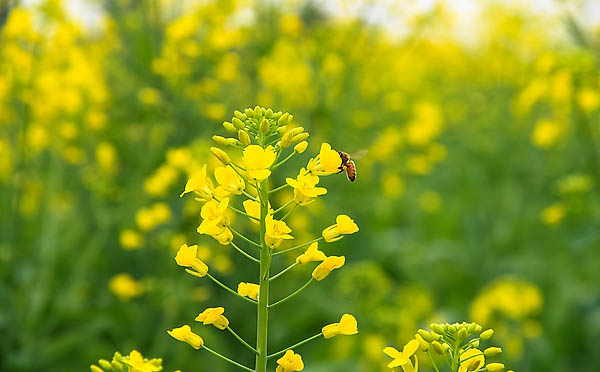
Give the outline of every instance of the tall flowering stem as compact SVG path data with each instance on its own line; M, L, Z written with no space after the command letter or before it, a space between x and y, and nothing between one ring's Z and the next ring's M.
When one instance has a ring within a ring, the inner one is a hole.
M335 224L325 228L320 236L307 242L292 245L287 242L293 239L292 230L284 220L298 208L307 205L328 192L325 188L318 187L319 177L336 174L343 169L341 155L327 143L321 145L319 154L312 158L296 175L289 173L285 184L271 188L273 171L284 172L287 161L307 149L309 136L302 127L295 126L289 113L275 112L258 107L235 112L232 121L222 124L227 131L237 134L237 138L212 136L219 147L211 148L211 153L224 165L214 170L215 185L205 166L189 179L182 194L195 193L197 201L204 203L201 212L202 222L198 228L198 233L210 236L222 245L229 245L250 261L259 264L258 284L240 281L236 292L209 273L209 267L197 257L197 245L182 245L175 260L189 274L202 278L207 277L228 292L256 306L257 312L256 346L252 346L232 329L223 307L205 309L195 320L228 332L247 350L255 354L255 365L252 369L206 346L201 336L193 332L188 324L168 332L175 339L188 343L195 349L204 350L242 369L257 372L267 372L269 360L277 358L277 372L303 371L304 365L301 356L292 350L321 337L330 338L339 335L352 335L358 333L357 321L352 315L344 314L339 322L324 326L318 334L296 342L290 347L268 354L269 313L278 305L291 300L302 293L310 284L323 280L333 271L342 267L346 261L344 256L328 256L319 249L319 242L332 243L358 231L358 227L351 218L345 215L338 215ZM293 292L276 301L270 299L270 281L291 271L296 266L318 263L309 278ZM248 218L248 224L259 224L259 239L245 236L243 230L231 227L229 213L236 213ZM271 277L272 259L282 254L297 254L295 262ZM293 190L293 198L274 208L270 203L269 196L286 189ZM220 148L241 149L240 159ZM239 206L235 206L235 195L246 199ZM260 249L260 255L246 253L248 249ZM298 251L307 247L303 253Z

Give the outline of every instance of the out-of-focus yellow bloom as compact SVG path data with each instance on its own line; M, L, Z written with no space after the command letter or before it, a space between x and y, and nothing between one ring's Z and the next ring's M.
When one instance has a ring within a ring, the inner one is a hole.
M119 236L119 240L122 247L126 250L133 250L141 247L143 243L143 237L137 232L131 229L122 230Z
M121 300L126 301L132 298L137 297L142 294L144 290L142 285L137 281L130 275L126 273L122 273L115 276L111 279L109 283L109 287L110 291L114 294Z
M318 250L318 242L315 242L310 245L304 253L300 255L296 258L296 262L303 265L312 262L324 261L327 257L322 251Z
M584 193L589 191L593 188L594 184L593 178L587 174L575 173L577 174L572 174L560 179L557 183L559 193L564 195L567 194L571 194Z
M192 269L201 277L205 276L208 272L208 266L203 262L197 258L197 251L198 247L197 245L187 246L187 244L183 244L178 251L175 259L178 265L183 267L187 267Z
M460 366L458 372L474 371L480 368L484 365L485 361L484 353L481 350L474 348L467 350L460 355Z
M144 181L144 189L147 194L154 196L161 196L165 195L169 188L175 181L179 175L176 169L169 165L162 165L151 175Z
M326 242L334 242L341 239L344 235L356 233L360 230L357 225L349 216L345 215L338 215L336 218L336 224L332 225L328 227L323 230L322 235Z
M384 195L390 198L394 199L400 197L404 192L404 182L400 176L394 173L388 171L382 174L381 179L381 183Z
M156 89L149 87L144 87L139 90L138 94L138 98L140 102L148 105L155 105L159 104L161 100L161 96L160 92Z
M563 219L566 215L567 209L565 204L561 202L557 202L545 208L541 213L540 217L543 223L549 226L555 226L559 224Z
M292 230L289 228L285 222L273 219L272 215L266 215L266 224L265 243L271 248L277 248L281 244L284 239L288 240L293 238L293 236L289 234Z
M116 150L113 145L107 142L101 142L96 148L96 161L99 167L102 171L106 173L111 174L115 172L117 167L117 154Z
M394 368L401 367L404 372L418 372L418 360L415 354L414 359L414 366L410 358L416 353L419 348L419 342L414 339L407 343L404 347L402 351L398 351L398 350L392 347L386 347L383 351L385 354L394 359L388 364L388 368Z
M321 146L320 152L315 158L311 158L307 166L307 170L312 174L317 175L326 175L340 172L341 158L338 152L332 149L328 143L323 143Z
M577 102L580 107L584 111L589 113L595 111L600 105L600 95L597 91L590 89L583 89L577 93Z
M207 176L206 164L204 165L199 172L195 174L187 181L184 192L179 196L181 197L186 194L190 192L194 192L197 196L197 200L202 201L207 201L212 200L214 191L214 186L211 180Z
M341 318L340 322L327 325L322 328L323 337L327 339L331 338L337 335L353 335L358 333L357 322L354 316L348 314L344 314Z
M319 181L319 177L315 175L311 175L305 168L302 168L299 173L296 179L290 178L286 178L286 183L294 188L294 202L302 206L306 205L314 201L316 197L326 194L327 190L321 187L316 187Z
M547 119L543 119L537 122L531 137L533 143L538 147L547 148L555 144L562 132L560 125L556 122L552 120Z
M151 230L157 226L168 221L171 217L171 213L170 209L166 203L161 202L153 204L150 208L143 208L139 210L136 214L136 222L138 226L141 230L147 231Z
M273 163L275 161L276 155L272 146L269 146L264 149L257 145L250 145L244 149L242 160L249 178L254 181L260 182L269 177L271 173L270 169L268 169Z
M277 365L276 372L291 372L302 371L304 368L304 364L300 355L293 352L293 350L287 350L285 354L281 358L277 360Z
M440 210L442 204L442 200L440 194L434 191L429 190L422 193L419 197L419 203L424 212L430 213L434 213Z
M195 318L196 321L201 322L205 325L209 325L211 324L217 328L223 330L227 328L229 324L228 319L223 315L224 311L224 307L219 307L215 308L207 308Z
M422 146L427 144L438 137L442 130L443 118L440 110L438 106L432 103L426 102L420 102L414 106L414 119L406 126L406 139L408 143L414 146Z
M220 167L215 169L214 174L215 178L219 184L214 193L220 198L224 197L231 193L232 194L241 195L245 187L245 183L242 177L241 177L230 167Z
M248 297L254 300L258 300L259 293L260 289L260 286L256 284L244 282L238 283L238 287L237 291L240 295Z
M332 271L341 267L345 264L345 256L329 256L320 264L312 271L312 276L315 280L320 281L329 275Z
M176 339L187 343L196 349L200 349L204 344L202 337L192 332L189 325L184 325L184 326L167 331L169 335Z
M136 350L132 350L129 355L127 359L122 359L123 362L133 368L133 371L140 372L156 372L162 370L162 366L152 363L152 360L148 361L144 360L141 354Z

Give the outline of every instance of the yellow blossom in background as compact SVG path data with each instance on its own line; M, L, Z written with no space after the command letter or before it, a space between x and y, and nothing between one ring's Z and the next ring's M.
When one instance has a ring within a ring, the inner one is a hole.
M287 225L284 221L280 221L273 219L272 215L267 215L266 220L266 224L265 241L267 245L271 248L277 248L281 244L284 239L286 240L293 239L293 236L289 234L292 231Z
M265 149L257 145L249 145L244 151L242 160L249 178L256 182L260 182L270 176L271 170L269 169L275 160L276 155L272 146L269 146Z
M532 141L536 146L544 148L548 148L556 143L561 134L562 130L559 124L552 120L547 119L543 119L537 122L531 137Z
M207 308L195 318L196 321L201 322L205 325L211 325L211 324L217 328L222 330L227 328L229 324L228 319L223 315L224 311L224 307L219 307L215 308Z
M197 257L197 251L198 247L197 245L187 246L187 244L183 244L179 249L175 258L176 261L179 266L186 267L193 269L195 272L201 276L205 276L208 271L208 266Z
M190 325L184 325L184 326L167 331L169 335L176 339L187 343L195 349L200 349L204 344L203 339L198 335L191 331Z
M150 105L156 105L160 103L161 101L161 92L156 89L149 87L145 87L140 89L138 93L138 97L139 101L145 104Z
M304 253L300 255L296 258L296 262L300 264L304 265L310 262L316 262L325 260L327 257L322 251L318 250L318 242L315 242L310 245Z
M354 316L348 314L344 314L341 318L340 322L327 325L322 328L322 333L326 339L334 337L337 335L353 335L358 333L357 322Z
M391 172L387 171L382 174L381 181L382 188L383 192L386 196L390 198L395 199L403 195L405 188L403 179L398 175Z
M171 217L171 213L170 209L167 204L160 202L154 204L148 208L143 208L139 210L136 214L136 222L138 226L141 230L148 231L153 229L159 225L164 223L168 221Z
M312 271L312 276L315 280L320 281L329 275L332 271L341 267L345 264L345 256L329 256L320 264Z
M96 152L96 160L99 167L103 172L111 174L115 172L117 168L118 156L115 147L111 144L107 142L103 142L97 145Z
M322 235L326 242L334 242L338 240L342 239L343 235L351 234L355 233L359 231L357 224L347 215L338 215L336 218L336 224L332 225L328 227L323 230Z
M561 202L557 202L549 206L542 210L540 217L543 223L549 226L555 226L559 224L565 216L567 211L567 208L565 204Z
M281 358L277 360L277 365L276 372L289 372L302 371L304 368L304 364L300 355L293 352L293 350L287 350L285 354Z
M419 204L423 211L430 213L434 213L440 210L442 204L442 200L440 194L434 191L429 190L422 193L419 197Z
M430 142L439 136L441 132L443 123L443 117L438 106L429 102L418 102L413 109L414 119L406 126L406 138L408 143L414 146L422 146Z
M558 190L561 195L574 194L584 193L590 191L594 186L594 180L589 174L574 173L560 179L557 183Z
M296 179L290 178L286 178L286 183L294 189L294 200L296 204L303 206L309 204L318 196L326 194L327 190L324 188L316 186L319 181L319 176L311 175L306 169L302 168Z
M109 283L109 287L110 291L114 294L121 300L126 301L133 298L140 296L144 291L143 286L130 275L125 273L116 275L112 278Z
M126 250L132 250L140 248L143 243L143 237L137 232L131 229L125 229L121 231L119 236L119 240L122 247Z
M240 295L248 297L254 300L258 300L258 298L260 287L259 285L251 283L242 282L240 283L239 283L237 291Z
M600 95L597 91L590 89L581 89L577 94L577 102L580 107L584 111L588 113L595 111L600 105Z

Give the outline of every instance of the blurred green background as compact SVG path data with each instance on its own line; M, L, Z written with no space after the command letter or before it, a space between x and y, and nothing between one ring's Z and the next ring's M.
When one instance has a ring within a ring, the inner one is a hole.
M174 264L174 253L182 242L199 244L202 257L224 282L254 281L256 273L232 250L196 233L200 203L178 197L190 173L206 162L215 165L208 152L213 134L225 134L221 123L237 109L259 105L288 112L311 133L309 153L316 153L322 141L347 152L370 150L358 163L358 180L351 184L342 176L322 179L330 193L289 219L297 241L309 241L342 212L354 217L362 231L327 247L328 253L346 255L347 266L272 313L270 342L274 350L303 339L348 311L358 317L360 334L309 344L301 348L307 371L385 371L384 345L404 346L418 328L434 321L476 321L496 330L496 340L504 349L507 366L518 371L599 371L598 340L600 333L600 68L600 28L589 20L600 17L595 1L544 1L528 6L516 1L385 1L117 0L78 2L1 0L0 15L0 371L80 371L117 350L127 354L133 347L148 357L163 357L166 371L235 371L234 367L171 339L165 330L186 323L206 307L224 306L234 329L247 339L254 338L255 313L210 283L185 274ZM206 326L200 332L208 344L228 355L238 355L239 346L232 337ZM280 295L302 284L310 271L298 269L275 291ZM310 158L305 155L288 168L290 177ZM253 358L244 354L237 359L251 366Z

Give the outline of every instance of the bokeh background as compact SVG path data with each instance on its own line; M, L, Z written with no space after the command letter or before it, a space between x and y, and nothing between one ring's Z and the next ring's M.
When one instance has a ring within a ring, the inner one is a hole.
M204 163L215 165L208 152L212 134L225 134L221 123L231 117L233 110L260 105L294 113L294 122L311 132L309 152L316 152L323 140L348 153L368 148L367 156L357 161L359 177L352 185L342 176L322 179L330 193L313 204L296 212L289 221L299 242L313 238L340 213L352 215L362 231L326 247L330 254L346 254L347 266L275 311L272 317L272 350L295 343L348 312L357 316L361 334L302 346L307 371L384 372L387 359L380 350L387 345L403 346L417 328L433 321L475 321L495 329L508 366L518 371L599 371L600 322L600 68L600 7L593 1L342 1L178 0L36 1L1 0L0 9L0 371L82 371L97 360L136 348L149 357L163 357L166 371L235 371L234 367L171 339L164 331L189 321L205 307L224 305L234 328L248 340L254 336L255 313L208 282L183 273L172 258L183 242L200 244L200 254L219 278L234 287L239 280L253 281L257 274L234 251L194 232L199 222L199 203L179 196L189 175ZM233 337L206 326L199 333L216 349L228 355L242 354ZM298 269L277 290L280 295L302 284L309 271ZM307 154L287 168L291 176L309 159ZM251 226L240 219L234 222L252 234ZM251 356L243 354L238 359L251 366Z

